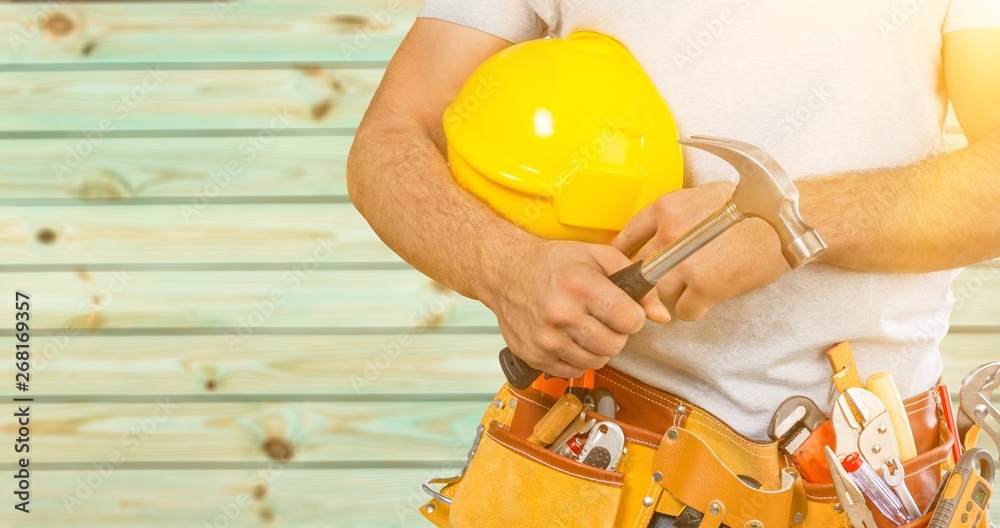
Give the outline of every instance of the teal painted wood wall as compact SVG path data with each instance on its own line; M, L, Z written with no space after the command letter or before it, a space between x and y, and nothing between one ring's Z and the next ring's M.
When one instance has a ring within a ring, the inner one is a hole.
M32 293L35 335L32 515L14 514L6 498L0 506L0 526L221 526L421 526L419 481L459 469L481 411L502 379L494 361L502 341L491 313L414 271L380 243L345 197L344 162L357 124L389 59L416 15L419 0L219 0L208 2L0 4L0 238L0 350L12 350L13 290ZM1000 348L1000 267L985 264L968 270L955 285L960 302L945 349L948 379L954 388L965 371L998 355ZM1 361L0 403L14 397L12 362ZM16 427L10 412L0 413L1 438L13 438ZM3 447L0 459L4 472L14 467L14 452ZM961 145L960 131L952 129L951 144Z

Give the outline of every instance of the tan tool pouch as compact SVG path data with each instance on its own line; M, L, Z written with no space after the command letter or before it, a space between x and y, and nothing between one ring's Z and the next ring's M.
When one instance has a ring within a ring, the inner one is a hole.
M616 421L626 434L626 451L615 471L594 468L556 454L526 441L534 426L555 400L535 390L515 391L505 384L482 419L483 430L474 455L460 478L440 479L444 489L429 488L439 496L422 506L421 513L437 527L619 527L646 528L655 513L678 516L687 506L705 515L700 526L707 528L720 526L762 528L801 526L808 528L850 525L839 508L833 486L804 483L774 443L757 443L744 438L708 412L607 367L597 373L597 386L611 390L620 408ZM943 471L951 468L950 435L940 421L936 402L931 391L905 402L920 455L904 464L910 490L921 509L926 506L934 493ZM879 526L892 526L875 511ZM928 519L920 519L911 526L926 526Z

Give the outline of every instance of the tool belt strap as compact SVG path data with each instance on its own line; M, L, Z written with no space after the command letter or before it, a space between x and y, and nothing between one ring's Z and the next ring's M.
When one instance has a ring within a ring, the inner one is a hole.
M701 512L725 511L724 519L729 526L755 528L785 527L800 523L805 517L807 508L805 490L802 482L794 471L789 469L782 470L782 488L776 491L768 491L751 487L730 470L707 444L689 431L672 427L664 436L652 464L653 470L663 475L660 484L677 499Z

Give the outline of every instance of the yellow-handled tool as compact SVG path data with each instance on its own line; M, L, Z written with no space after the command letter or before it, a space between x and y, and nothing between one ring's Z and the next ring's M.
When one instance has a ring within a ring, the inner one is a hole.
M892 377L889 373L881 372L869 377L866 382L866 388L878 397L884 405L889 416L899 450L900 458L904 462L917 456L915 443L911 427L900 395Z

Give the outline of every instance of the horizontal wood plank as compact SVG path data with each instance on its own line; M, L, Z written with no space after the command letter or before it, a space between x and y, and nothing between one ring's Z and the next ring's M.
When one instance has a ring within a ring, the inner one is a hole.
M32 407L33 424L30 447L33 461L49 463L70 462L100 462L120 457L123 462L253 462L284 461L306 462L415 461L462 460L471 443L477 424L490 403L489 396L480 401L454 401L231 403L173 403L166 397L155 402L131 403L79 403L73 404L35 403ZM5 438L15 438L19 427L13 413L4 413L0 418L0 430ZM21 456L12 449L0 453L0 464L11 465Z
M96 470L77 470L41 471L33 482L32 513L27 516L8 507L0 510L0 523L27 528L70 526L77 528L106 528L110 526L128 526L132 528L155 528L196 527L257 528L267 526L294 528L386 528L425 528L429 525L416 510L428 498L419 490L419 483L432 476L453 475L458 468L451 466L433 470L393 469L306 470L265 467L254 470L115 470L105 476ZM1000 494L994 494L991 509L994 523L1000 523Z
M79 64L92 65L130 63L173 62L191 63L234 62L387 61L411 25L422 2L415 0L339 0L332 2L309 0L283 0L279 2L264 0L228 0L207 2L60 3L48 2L0 6L0 34L5 35L5 45L0 50L0 64Z
M33 342L35 356L32 394L50 396L118 396L141 395L212 396L221 395L282 398L348 395L491 394L504 381L496 362L496 352L504 346L500 333L483 335L436 335L390 331L383 335L251 335L230 352L223 336L114 336L92 335L36 337ZM979 365L1000 359L1000 333L986 334L950 334L942 345L945 381L956 394L964 375ZM14 379L14 365L0 362L0 379ZM0 337L0 349L13 349L14 337ZM0 385L0 397L15 396L13 386Z
M247 130L251 138L248 148L264 149L270 138L292 129L337 128L350 129L357 126L384 72L379 69L322 69L306 67L293 69L255 70L168 70L152 66L146 70L128 71L56 72L11 72L0 75L0 131L12 136L40 131L63 131L72 133L65 143L83 158L105 137L114 137L138 130L168 131L173 130Z
M260 198L346 196L346 160L353 138L339 136L297 137L277 136L271 143L260 149L252 148L247 137L105 138L85 157L72 151L78 142L62 139L0 140L0 159L4 160L0 173L0 200L9 201L24 199L41 200L77 199L180 199L192 204L215 195L227 198L255 197Z
M220 329L228 347L235 349L249 336L273 328L416 328L430 332L441 328L496 327L496 318L480 303L457 295L414 270L342 271L311 270L310 261L302 261L283 271L164 272L69 272L0 273L0 283L31 295L33 328L53 330L163 328ZM0 321L14 321L14 305L0 302Z
M0 207L0 263L7 265L57 264L78 265L109 263L126 265L140 263L162 264L179 263L294 263L319 255L318 261L325 263L361 262L400 262L399 258L380 241L364 219L350 203L316 204L219 204L206 197L175 205L113 205L91 206Z
M413 270L321 270L309 272L314 263L307 254L283 271L196 271L184 272L130 271L123 265L126 274L111 272L41 272L28 274L0 273L0 282L35 295L35 322L39 328L60 329L74 325L80 328L190 328L387 327L496 327L495 316L478 302L448 294L436 283ZM1000 268L988 266L968 269L956 282L956 309L951 321L955 327L974 326L997 328L1000 318ZM13 320L13 305L1 305L0 320ZM272 295L280 301L272 308L268 300Z
M230 352L223 336L110 336L92 335L35 337L33 341L34 358L31 391L32 395L83 396L185 395L258 397L316 397L329 396L487 394L493 394L503 382L496 355L504 345L499 333L492 335L436 335L407 332L394 332L383 335L251 335ZM15 373L13 362L0 362L0 379L13 381ZM14 350L14 336L0 337L0 350ZM9 397L17 395L9 382L0 384L0 395Z
M451 476L458 472L461 464L447 464L435 469L379 469L305 470L265 466L258 469L236 470L132 470L126 469L36 470L32 479L31 514L24 514L13 509L11 496L0 511L0 525L23 528L42 528L69 526L76 528L107 528L113 526L136 528L216 527L239 528L285 527L290 528L387 528L426 528L428 524L417 510L427 498L420 489L420 483L433 476Z
M985 264L968 268L954 281L952 288L955 298L955 307L951 322L953 326L975 326L996 328L1000 326L1000 261L989 264Z

